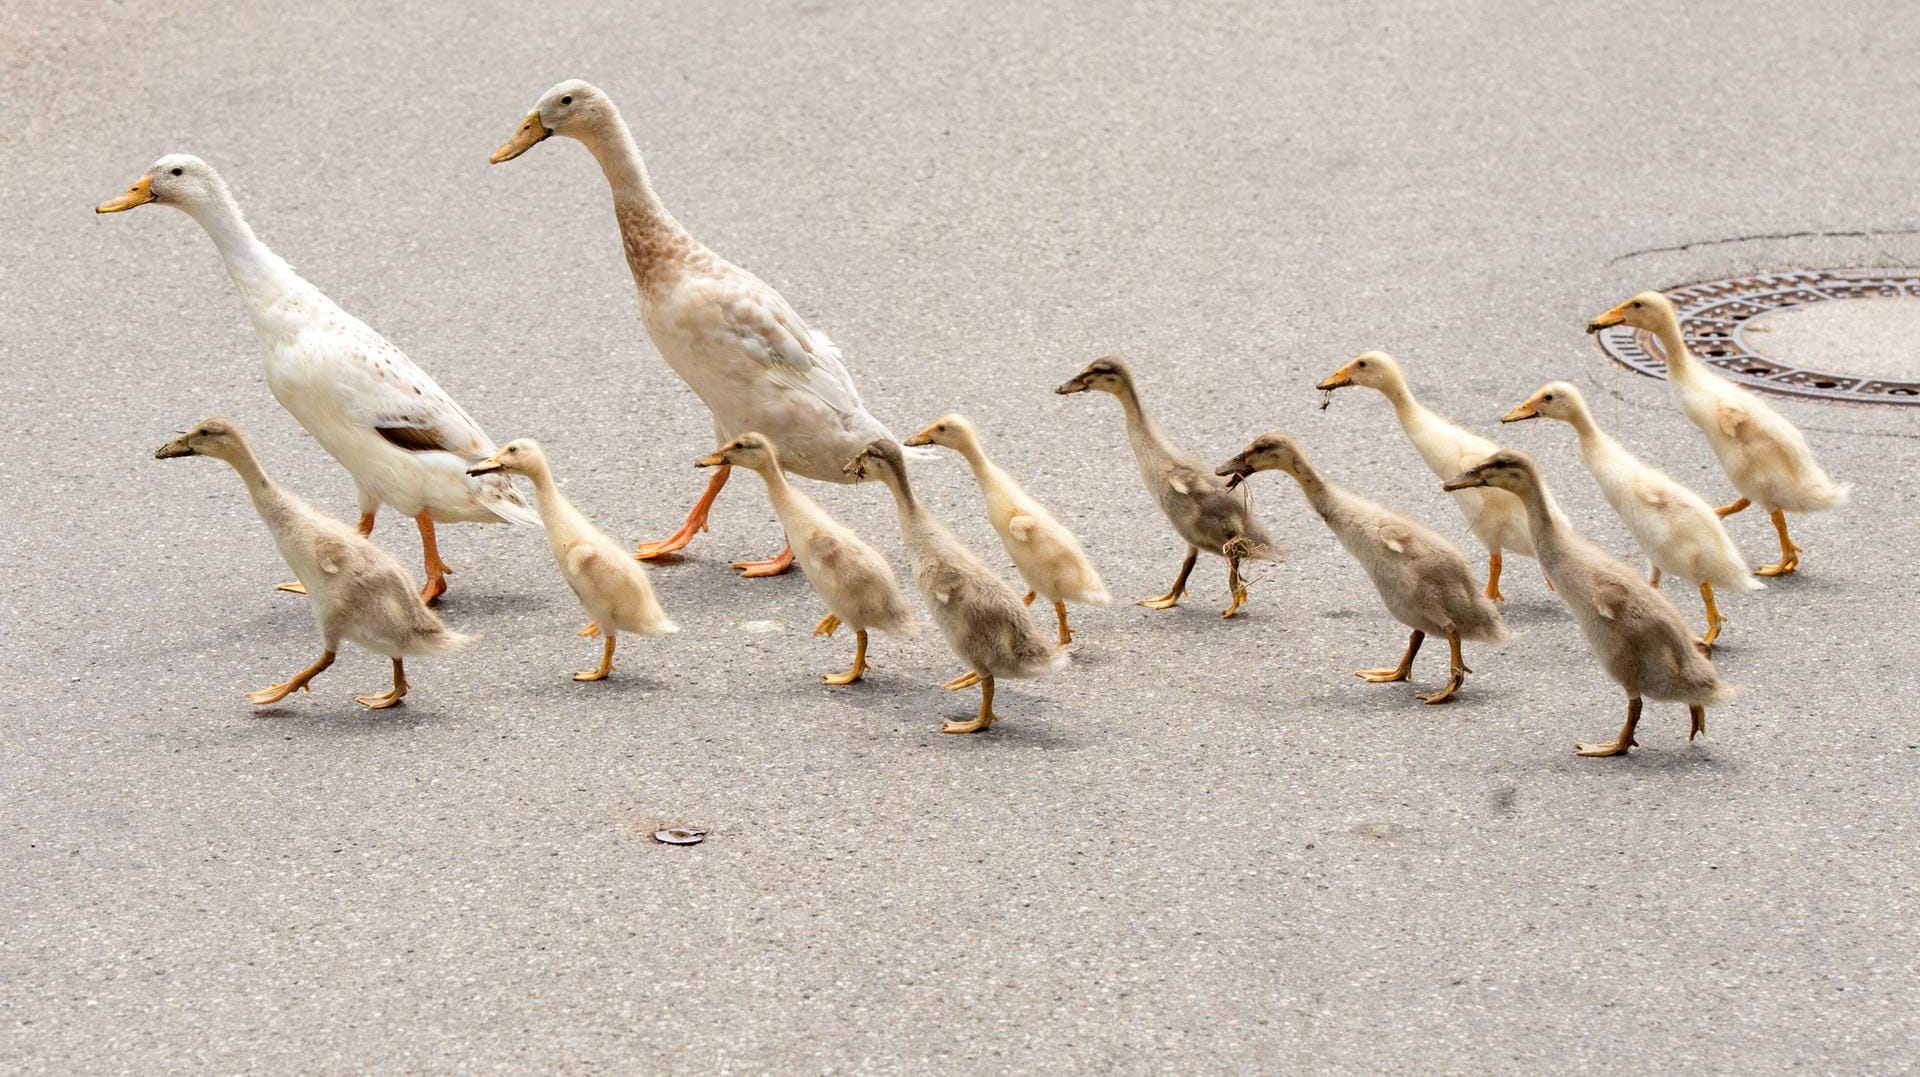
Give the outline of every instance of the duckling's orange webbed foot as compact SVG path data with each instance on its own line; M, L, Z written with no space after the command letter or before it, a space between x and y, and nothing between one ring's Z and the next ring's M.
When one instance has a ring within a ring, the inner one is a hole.
M287 681L245 694L252 704L263 706L278 702L296 690L308 690L308 682L331 665L335 658L335 653L328 649L313 664L297 673Z
M943 684L944 689L957 691L972 687L981 681L980 674L970 671L953 678Z
M389 692L373 695L358 696L355 701L373 710L387 709L399 704L410 688L404 674L402 661L396 657L392 660L393 678L393 687Z
M1178 604L1180 598L1184 592L1171 592L1164 595L1137 600L1136 605L1153 610L1164 610L1172 608Z
M1232 591L1230 604L1222 613L1222 619L1232 619L1248 599L1248 588L1242 583Z
M1689 709L1690 715L1690 724L1689 743L1693 741L1695 737L1706 733L1706 717L1704 705L1690 705Z
M1181 596L1185 593L1187 581L1197 561L1198 549L1190 546L1176 579L1168 592L1160 596L1138 600L1136 605L1155 610L1163 610L1175 607Z
M992 677L986 677L979 681L981 688L981 699L977 714L973 719L965 721L955 721L949 720L943 723L942 733L963 735L984 731L990 728L997 718L992 709L992 702L994 691L994 681Z
M731 567L740 571L743 578L762 578L780 575L790 570L793 563L793 552L790 544L772 558L731 562Z
M614 669L613 659L617 638L610 632L605 639L601 662L594 670L573 672L572 679L578 682L592 682L606 679Z
M1056 600L1054 604L1058 622L1058 647L1067 647L1073 642L1075 631L1068 622L1066 603Z
M1785 514L1780 510L1775 508L1770 514L1776 530L1781 552L1781 560L1775 564L1758 567L1753 571L1757 575L1767 577L1777 577L1791 574L1797 570L1799 562L1798 553L1804 551L1790 539Z
M306 587L298 581L294 580L276 585L276 590L299 595L306 595L309 593Z
M1638 696L1629 700L1628 715L1616 741L1609 744L1576 743L1577 754L1583 757L1607 757L1627 754L1630 748L1638 746L1634 734L1642 709L1642 700Z
M585 638L593 638L601 635L601 628L596 621L589 621L574 633L574 635Z
M1425 637L1423 630L1413 630L1410 635L1407 647L1397 666L1356 670L1354 674L1369 683L1391 683L1404 681L1409 678L1413 662Z
M1432 705L1448 702L1463 685L1465 676L1473 671L1465 664L1461 651L1460 640L1457 630L1449 629L1448 638L1450 649L1450 677L1444 686L1438 691L1418 696L1425 704Z
M824 684L831 686L843 686L852 684L862 679L865 672L869 667L866 661L866 653L868 642L867 632L863 629L856 631L856 651L852 665L847 671L836 674L823 675L822 680ZM834 620L834 627L838 627L838 620L829 613L829 618ZM817 628L815 634L820 634Z

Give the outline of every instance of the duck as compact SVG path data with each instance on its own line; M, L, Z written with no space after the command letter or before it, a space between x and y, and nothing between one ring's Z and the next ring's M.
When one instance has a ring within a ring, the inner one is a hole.
M1608 503L1622 519L1653 566L1650 585L1657 588L1664 572L1695 583L1703 603L1707 624L1701 643L1711 648L1727 622L1716 605L1715 586L1725 591L1752 591L1765 586L1754 578L1720 518L1701 496L1641 460L1598 427L1579 389L1567 381L1549 382L1501 417L1504 424L1547 417L1573 426L1582 458Z
M1676 308L1663 293L1645 290L1589 321L1588 334L1621 324L1654 334L1666 357L1668 387L1687 418L1702 431L1738 497L1714 510L1724 519L1757 503L1770 515L1779 544L1780 561L1754 568L1754 574L1767 578L1796 573L1803 550L1791 539L1785 514L1824 511L1840 508L1848 502L1853 484L1837 484L1818 463L1804 434L1776 410L1750 392L1712 371L1687 348Z
M821 676L824 685L845 686L859 682L870 668L867 659L870 629L898 637L917 634L917 623L887 559L785 478L776 446L764 436L751 431L733 439L714 452L697 459L699 467L741 467L753 471L765 481L770 501L793 548L796 564L829 611L814 627L814 636L832 636L843 624L855 632L855 653L849 670Z
M1628 565L1615 560L1572 528L1557 506L1531 457L1517 450L1500 449L1442 484L1446 491L1490 487L1513 493L1524 505L1539 563L1572 614L1603 668L1628 694L1628 710L1623 726L1614 742L1579 743L1575 750L1583 757L1621 756L1638 744L1635 735L1645 699L1686 703L1690 719L1689 742L1706 731L1706 708L1728 701L1734 690L1721 679L1705 648L1698 647L1678 609Z
M911 557L915 581L936 624L954 653L968 665L970 671L946 683L947 689L958 690L978 685L981 693L977 714L972 720L944 722L942 733L964 735L986 731L999 719L993 708L996 678L1033 679L1064 668L1070 658L1035 625L1018 593L992 570L919 501L912 490L903 448L890 440L876 439L845 465L846 474L856 482L876 481L886 486L894 500L902 537Z
M1415 399L1398 362L1386 352L1370 351L1357 356L1316 385L1325 395L1323 409L1335 390L1355 385L1375 389L1388 399L1405 434L1436 477L1445 481L1496 450L1496 444L1443 418ZM1486 597L1498 602L1506 600L1500 585L1504 551L1532 557L1534 553L1522 505L1500 489L1462 489L1454 498L1472 533L1487 549Z
M1232 619L1248 599L1248 589L1239 572L1243 559L1281 561L1287 552L1253 514L1245 491L1234 491L1197 456L1171 444L1141 404L1131 367L1117 356L1105 356L1094 361L1054 391L1062 396L1097 390L1115 396L1124 410L1128 439L1146 488L1189 548L1174 582L1166 594L1139 600L1136 604L1157 611L1177 606L1201 550L1227 559L1230 601L1221 617Z
M471 416L423 370L371 328L341 308L257 239L224 179L207 162L188 154L163 155L127 192L96 207L97 214L119 213L149 204L174 207L196 220L211 238L246 305L263 346L266 383L274 398L353 476L360 514L357 527L362 536L372 533L378 508L383 505L413 518L419 533L426 578L420 597L430 604L444 596L451 568L439 557L435 523L477 522L537 525L540 517L503 476L468 476L467 465L494 452L495 446ZM299 593L300 583L281 584L281 589Z
M1470 671L1462 656L1462 641L1497 642L1508 637L1498 606L1481 591L1466 557L1438 533L1416 521L1343 488L1319 474L1294 436L1278 431L1261 434L1215 472L1235 487L1258 471L1279 470L1294 478L1312 509L1368 575L1389 613L1412 630L1405 652L1396 666L1357 670L1355 675L1372 684L1407 681L1415 657L1427 635L1445 636L1450 648L1449 679L1441 689L1418 696L1427 705L1452 701Z
M512 440L492 455L469 466L469 474L480 475L503 472L526 477L533 486L537 506L556 564L590 619L576 634L588 638L604 636L598 667L572 673L577 682L602 682L613 672L618 635L622 632L657 638L677 632L679 627L664 612L644 568L617 543L585 517L557 487L546 452L538 441L524 438Z
M907 447L940 446L954 450L967 461L982 495L991 521L1017 571L1029 587L1023 601L1030 606L1039 596L1052 604L1056 615L1058 644L1064 648L1073 642L1074 630L1068 622L1067 602L1104 607L1111 604L1113 598L1074 534L983 452L976 427L966 415L950 412L906 440Z
M202 456L224 461L239 475L256 510L288 567L305 587L324 645L321 657L285 681L245 694L256 707L276 704L297 690L310 691L309 683L333 664L343 639L391 659L392 687L385 693L357 696L356 702L374 711L398 706L409 691L403 658L446 654L467 645L469 637L452 631L421 601L405 571L396 560L356 530L315 510L304 500L268 478L241 426L228 418L208 418L154 451L157 460Z
M594 155L611 190L613 208L648 333L666 363L697 395L713 416L716 447L741 434L753 431L774 442L786 470L817 482L845 483L842 465L874 439L894 437L866 408L834 341L808 325L782 295L754 274L725 260L690 235L658 198L631 133L612 101L599 88L578 79L561 82L545 93L509 139L489 158L495 165L511 161L554 134L580 142ZM709 510L729 477L730 467L719 466L679 528L666 538L641 544L634 556L647 561L676 555L707 527ZM733 567L752 579L789 571L794 553L790 543L772 557L733 562Z

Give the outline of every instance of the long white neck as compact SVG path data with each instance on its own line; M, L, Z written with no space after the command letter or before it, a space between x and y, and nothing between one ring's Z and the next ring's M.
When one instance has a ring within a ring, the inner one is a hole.
M215 244L232 279L251 304L257 307L268 305L280 297L298 278L290 266L257 238L231 194L222 186L207 200L184 204L179 207L200 224Z
M631 224L680 232L680 226L657 196L630 130L617 113L580 139L597 160L612 192L615 209L624 226Z

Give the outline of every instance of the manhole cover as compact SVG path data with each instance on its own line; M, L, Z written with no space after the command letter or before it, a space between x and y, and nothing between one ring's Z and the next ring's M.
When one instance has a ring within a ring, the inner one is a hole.
M1797 396L1868 403L1920 405L1920 275L1910 271L1860 270L1820 270L1704 282L1666 290L1679 313L1682 334L1691 352L1732 380L1756 389ZM1665 358L1652 334L1621 325L1597 333L1602 349L1626 366L1654 377L1665 377Z

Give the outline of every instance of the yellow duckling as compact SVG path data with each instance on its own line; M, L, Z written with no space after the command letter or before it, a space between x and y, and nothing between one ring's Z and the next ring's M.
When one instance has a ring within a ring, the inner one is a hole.
M1038 595L1052 603L1058 620L1058 642L1063 647L1072 642L1074 632L1068 622L1067 601L1106 607L1113 599L1076 537L1012 478L988 458L981 447L975 427L966 416L955 413L942 417L905 441L906 446L940 445L955 450L968 462L985 501L988 514L1008 554L1029 589L1024 601L1031 604Z
M601 660L596 669L573 673L573 680L584 682L604 680L612 671L618 633L624 631L655 638L679 631L660 606L644 568L620 545L591 523L558 491L542 446L530 439L516 439L468 469L472 475L500 471L527 476L534 488L536 501L558 567L591 619L577 634L588 637L605 635Z
M1840 507L1847 502L1852 484L1836 484L1818 464L1803 434L1762 399L1713 372L1687 349L1677 313L1667 296L1646 290L1595 318L1588 325L1589 334L1619 324L1651 332L1658 338L1666 358L1669 388L1686 416L1703 432L1739 498L1715 511L1724 518L1758 503L1770 513L1780 545L1780 561L1753 570L1761 576L1781 576L1797 571L1801 549L1790 538L1785 513L1822 511Z

